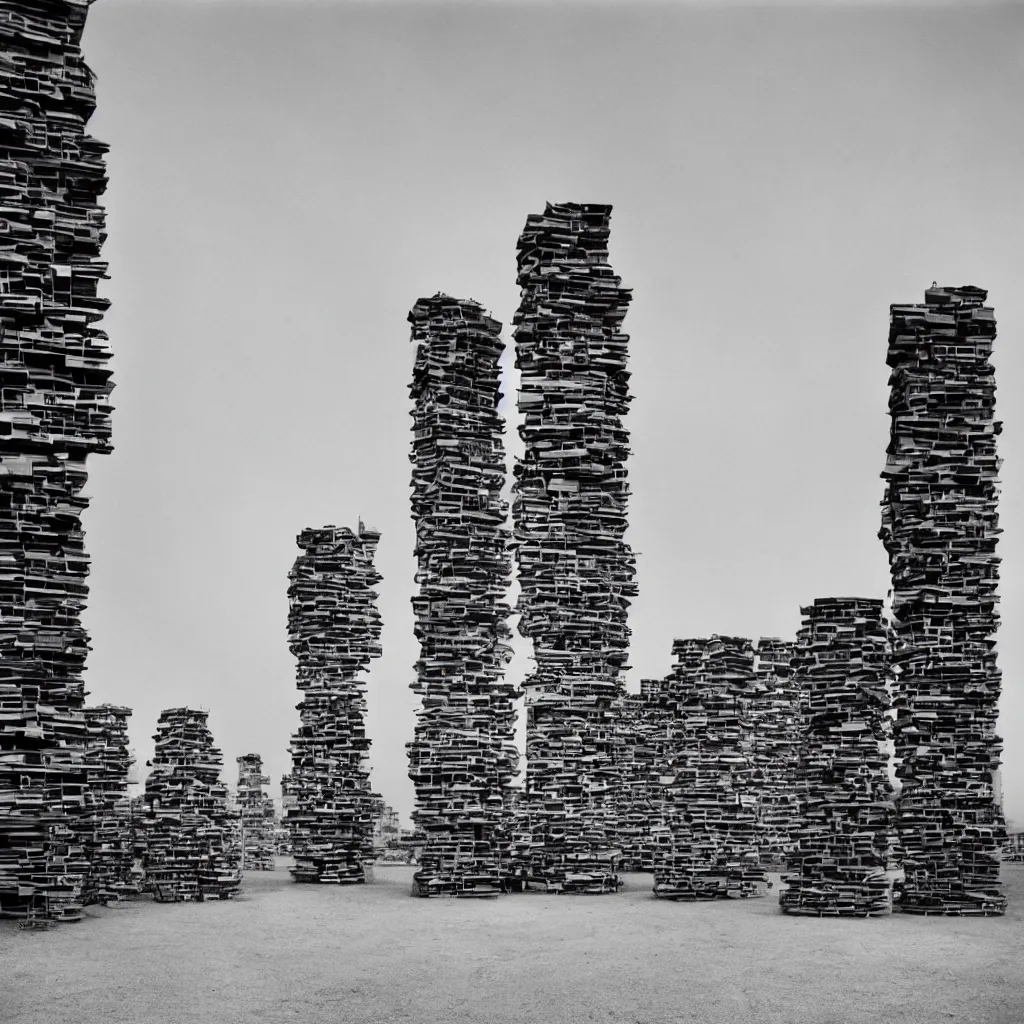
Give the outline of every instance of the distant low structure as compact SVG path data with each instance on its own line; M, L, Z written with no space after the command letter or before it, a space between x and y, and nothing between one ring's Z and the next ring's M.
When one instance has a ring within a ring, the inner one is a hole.
M1003 860L1011 862L1020 863L1024 862L1024 832L1007 833L1006 841L1003 850Z
M236 758L238 773L235 801L238 817L240 869L252 871L273 871L275 867L275 808L272 800L266 793L264 788L271 780L263 774L262 758L259 754L251 753Z
M390 857L404 860L404 853L400 847L400 836L399 813L384 802L379 813L375 818L373 828L373 840L374 850L377 857Z

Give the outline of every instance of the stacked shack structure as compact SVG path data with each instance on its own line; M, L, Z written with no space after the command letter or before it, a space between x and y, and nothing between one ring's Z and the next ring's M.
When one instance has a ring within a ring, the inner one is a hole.
M112 705L101 705L84 708L87 724L86 759L93 804L77 825L89 866L84 889L85 903L104 903L139 894L141 879L135 868L136 859L141 855L128 791L134 759L129 749L127 722L131 712L130 708Z
M519 631L533 642L536 670L524 683L527 702L526 810L532 842L526 854L531 874L555 890L615 891L618 836L613 808L617 784L614 704L624 695L619 673L625 668L629 636L626 611L635 592L635 559L623 536L626 529L628 434L622 422L628 407L627 335L621 329L631 295L608 263L610 206L591 204L548 204L543 215L530 215L518 244L518 278L522 300L515 317L516 365L522 373L519 399L525 455L515 468L513 524L521 594Z
M222 754L214 745L206 711L182 707L164 710L158 720L154 755L145 785L144 808L146 838L145 884L158 902L170 902L232 898L239 891L240 877L230 846L231 818L228 808L228 788L221 782Z
M83 0L52 0L44 4L12 1L0 19L0 77L4 110L0 125L0 193L4 227L0 242L0 764L0 915L45 921L80 919L87 862L74 823L92 804L85 760L84 671L89 642L80 618L86 600L89 565L81 522L87 456L110 452L111 383L105 334L97 326L109 302L96 294L107 267L99 259L106 219L98 200L106 188L105 146L85 132L95 106L93 78L79 47L89 5Z
M672 717L669 729L668 762L663 770L665 834L660 835L655 846L654 895L665 899L690 900L763 896L769 886L761 864L762 828L758 813L764 774L759 770L751 705L757 693L753 645L747 639L714 635L710 638L675 641L673 678L665 683Z
M780 906L784 913L811 916L875 916L892 910L892 884L886 870L890 862L894 801L888 771L890 647L882 600L855 598L823 598L802 609L803 620L792 665L799 691L805 732L799 750L795 790L799 801L800 825L795 831L796 847L789 855L790 874L784 878L787 887L780 892Z
M409 315L416 352L413 379L412 509L415 522L418 593L413 600L420 651L413 688L422 701L408 752L417 801L412 821L426 838L413 890L418 895L476 896L498 894L511 870L511 789L519 761L515 741L515 700L520 694L502 676L511 653L508 603L504 600L511 569L506 503L501 494L506 479L499 383L500 325L476 303L439 294L418 302Z
M626 695L616 706L616 733L615 756L617 767L618 788L615 803L615 818L618 828L617 845L620 851L619 868L624 871L653 871L653 837L662 824L663 810L661 776L667 757L670 721L666 696L666 680L644 679L639 693Z
M296 540L301 551L289 575L289 647L297 660L296 685L304 696L297 706L301 723L291 742L292 772L287 778L286 823L291 836L294 860L291 875L298 882L347 884L366 882L365 863L373 859L373 809L367 760L370 742L365 729L366 708L365 681L361 676L381 651L379 640L382 625L373 588L381 579L373 564L380 534L359 522L357 531L331 525L303 531Z
M997 438L1002 425L994 419L996 382L991 357L997 326L984 289L972 287L933 288L926 290L924 305L892 305L887 361L891 368L891 435L883 477L886 481L880 534L891 565L897 684L894 741L901 791L898 804L898 838L906 875L899 910L925 914L1003 914L1007 903L999 887L1001 849L1006 830L994 787L1002 746L995 731L1001 682L994 637L998 624L998 475Z
M794 653L794 643L773 637L761 637L755 652L755 693L751 705L754 733L755 760L762 777L758 817L761 825L761 858L763 863L782 868L793 842L792 834L799 817L798 801L793 788L802 733L799 705L799 690L792 675L790 663Z
M266 793L264 787L270 783L270 777L263 774L262 758L259 754L251 753L237 757L238 775L235 798L238 821L238 838L240 865L241 870L262 871L273 871L275 867L275 811L273 801Z

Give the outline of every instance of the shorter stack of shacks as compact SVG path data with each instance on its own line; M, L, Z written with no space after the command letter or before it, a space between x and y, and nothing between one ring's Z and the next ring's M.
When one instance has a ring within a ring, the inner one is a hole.
M616 801L616 818L618 826L618 844L621 851L620 871L653 871L653 832L661 822L663 812L660 776L664 764L669 721L664 700L665 682L661 680L642 680L640 694L627 694L617 705L615 758L619 767Z
M259 754L251 753L235 758L238 765L238 780L236 790L236 808L238 813L240 866L242 870L274 871L275 867L275 848L274 837L275 813L272 799L265 793L264 786L270 783L270 777L263 774L262 760Z
M83 917L83 885L89 866L77 826L83 815L91 814L92 798L85 766L86 719L82 713L83 685L51 676L34 686L17 682L18 666L8 663L0 677L0 916L20 918L45 925L48 921L77 921Z
M670 758L662 776L669 841L659 841L655 848L655 897L684 900L764 896L769 884L760 863L761 827L758 818L761 782L755 756L754 725L750 709L756 690L753 648L749 639L715 636L708 640L675 641L673 652L678 659L667 685L669 709L672 713L668 751Z
M147 845L145 863L147 886L159 902L229 898L236 894L241 883L236 860L231 854L229 840L230 825L227 788L219 779L223 760L207 725L208 712L181 707L162 711L157 726L155 753L145 787L145 817Z
M764 864L777 868L784 866L792 841L791 835L799 817L799 807L794 787L802 731L799 714L799 692L789 668L795 645L777 638L763 637L758 642L755 665L757 686L751 709L754 725L754 744L756 763L763 776L759 809L762 841L761 857Z
M641 694L651 719L647 743L652 763L644 766L648 772L647 799L652 808L641 856L641 871L654 872L660 858L667 854L672 842L672 831L667 819L665 792L665 772L674 754L672 750L672 723L677 702L672 696L672 686L676 676L670 675L663 679L646 679L641 681Z
M297 660L296 683L304 698L297 706L301 722L291 741L292 768L284 794L287 801L286 820L292 840L294 863L290 871L296 882L345 884L366 882L366 864L373 860L373 810L367 761L370 742L365 729L366 700L364 679L359 677L381 653L379 639L382 626L373 587L381 578L372 561L381 535L359 522L357 531L331 525L303 530L296 540L301 551L289 575L289 648Z
M83 817L78 828L89 864L83 895L86 903L105 903L141 892L141 873L135 870L136 849L131 807L127 789L134 760L128 748L127 722L132 709L111 704L84 708L88 729L86 745L86 759L94 805Z
M531 882L543 885L547 891L565 893L615 893L622 884L618 874L618 830L616 807L619 767L615 762L616 710L610 689L598 683L566 681L556 694L526 690L528 770L536 781L543 779L547 791L531 790L531 775L527 775L526 808L530 830L530 845L519 850Z
M882 615L883 601L863 598L822 598L801 610L804 617L792 663L795 680L799 686L804 732L797 772L797 785L802 821L796 832L797 845L790 857L792 873L783 879L788 887L780 892L780 907L785 913L813 916L872 916L892 911L892 884L887 872L892 837L894 801L887 770L890 640Z

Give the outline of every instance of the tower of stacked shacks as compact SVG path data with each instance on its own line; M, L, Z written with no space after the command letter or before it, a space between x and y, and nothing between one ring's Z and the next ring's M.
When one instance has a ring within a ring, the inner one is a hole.
M758 813L762 781L755 750L752 708L757 689L753 650L750 640L716 635L707 640L676 640L673 651L677 659L668 688L672 714L668 752L670 760L664 771L664 816L670 833L655 846L655 896L691 900L765 895L768 883L760 864L762 829Z
M627 336L621 327L631 295L608 264L610 206L591 204L547 205L543 215L530 215L518 244L518 278L522 300L515 317L516 366L522 371L519 398L525 454L515 469L513 520L521 595L519 631L533 642L536 670L524 683L527 699L527 752L526 803L532 837L530 871L553 888L611 892L618 886L614 868L617 831L611 810L616 788L613 705L623 694L620 672L625 667L629 637L626 611L635 592L635 558L623 538L626 527L628 434L622 423L628 407Z
M644 681L650 702L659 704L660 716L652 791L659 812L651 823L651 855L656 884L679 864L685 863L682 853L675 850L676 827L682 807L673 813L676 798L683 795L678 789L670 793L668 788L675 780L674 768L681 745L688 742L688 721L684 722L686 704L690 700L709 640L705 638L676 639L671 649L675 662L669 674L661 681Z
M501 495L506 473L499 400L500 323L489 317L477 303L440 294L419 300L409 315L416 352L413 375L412 512L415 521L418 593L413 600L420 651L413 688L421 698L413 740L408 746L410 773L416 789L415 825L426 835L414 888L418 895L481 895L499 892L510 870L511 844L509 797L519 758L514 739L516 689L504 681L504 667L511 654L506 594L511 568L506 504Z
M890 647L882 600L859 598L821 598L801 610L803 618L792 665L799 690L804 731L794 785L800 804L800 822L795 832L797 843L787 860L793 872L784 879L788 887L780 892L780 906L785 913L815 916L871 916L891 911L891 882L886 872L890 856L894 807L892 787L887 774L889 725L886 713L889 706Z
M997 628L998 459L995 440L1002 427L994 418L996 384L990 358L997 327L992 309L985 305L987 291L975 287L933 288L926 290L924 305L892 305L887 361L891 368L891 435L883 478L887 481L880 534L890 558L897 675L894 738L901 792L898 802L898 838L906 874L900 909L906 912L950 914L1002 914L1006 904L999 888L999 851L1006 827L992 787L1002 748L995 731L1001 682L993 637Z
M146 834L145 883L159 902L231 898L241 885L236 861L230 850L230 820L227 787L221 781L222 756L207 725L208 711L180 707L166 710L159 715L151 771L145 782L144 809Z
M761 855L763 863L781 866L792 841L791 833L798 819L798 802L793 787L801 737L798 689L789 667L795 646L779 638L762 637L758 642L755 660L756 686L751 712L753 718L755 759L759 770L763 773L759 810L762 844Z
M0 915L68 920L80 918L85 859L71 826L91 802L85 765L84 671L88 642L79 618L87 595L88 561L81 524L87 455L111 452L109 350L97 324L109 303L96 295L107 266L99 261L105 218L98 201L106 186L105 146L84 131L95 105L93 79L79 49L88 7L84 0L10 1L0 16L0 90L4 99L0 126L0 198L5 226L0 242L0 736Z
M246 870L275 870L274 819L275 815L273 802L264 789L271 779L263 773L262 757L258 754L251 753L237 757L238 775L236 790L236 807L239 817L241 869Z
M130 708L111 705L85 707L84 712L87 721L86 762L94 804L80 820L77 827L89 865L84 891L85 903L104 902L139 893L140 887L134 868L138 850L136 828L127 790L134 759L128 747L127 721L131 714Z
M369 740L365 731L366 703L364 674L372 659L382 655L379 641L382 625L373 588L381 579L373 564L380 534L359 522L357 531L331 525L303 530L296 540L301 551L289 575L289 647L297 660L296 683L304 698L297 706L301 724L291 743L292 771L287 780L287 793L292 799L286 815L295 861L290 873L298 882L357 883L366 881L364 863L373 858L373 817L368 765Z

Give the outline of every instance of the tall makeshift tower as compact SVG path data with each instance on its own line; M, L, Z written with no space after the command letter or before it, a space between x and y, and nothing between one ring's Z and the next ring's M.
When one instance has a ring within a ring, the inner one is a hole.
M800 611L804 617L792 663L794 677L798 685L804 730L793 787L799 802L799 819L793 834L797 842L788 859L793 873L785 877L788 887L779 893L783 912L807 916L872 916L890 912L892 883L888 876L894 798L887 771L889 723L887 718L890 663L889 635L882 617L883 601L863 598L820 598Z
M298 882L352 883L365 882L364 862L373 858L373 813L367 757L370 743L365 730L366 703L365 682L360 676L381 653L379 640L382 625L373 588L381 579L374 566L374 557L381 534L359 523L357 532L331 525L303 531L296 540L301 551L289 575L289 647L297 662L296 684L304 697L297 706L301 724L291 743L292 771L287 778L287 795L293 799L285 815L295 857L291 875Z
M999 889L1000 851L1006 828L994 789L1002 744L995 732L1001 677L996 658L998 559L998 468L996 440L1002 425L994 419L996 383L990 359L997 328L993 310L984 304L988 293L979 287L931 287L923 305L891 305L889 344L891 437L883 477L886 481L880 536L890 557L897 676L894 742L900 783L897 828L906 877L899 910L916 913L1002 914L1007 904Z
M413 598L420 652L413 688L422 698L413 741L407 745L417 800L413 821L426 837L414 888L417 894L479 895L498 892L510 867L510 793L518 762L514 731L516 690L502 678L510 653L509 607L504 600L511 568L506 504L501 495L506 473L499 401L500 322L488 317L477 303L439 294L418 302L409 315L416 352L411 393L414 403L412 506L416 527L419 594Z
M525 454L515 468L513 523L521 594L519 631L533 642L536 670L524 683L527 702L526 806L532 832L532 872L556 888L614 889L616 767L614 763L615 703L624 690L619 675L625 667L630 632L626 623L629 598L636 594L634 556L623 538L626 527L628 433L622 423L628 408L627 336L621 327L631 295L607 261L611 206L591 204L547 204L543 215L530 215L518 244L518 278L522 300L515 318L516 365L522 374L519 398Z
M96 103L92 76L79 48L88 8L87 0L51 0L46 4L13 1L0 22L0 84L4 97L4 124L0 138L0 196L7 224L0 249L0 666L0 808L0 916L77 919L87 862L71 825L92 803L85 765L84 671L89 639L79 620L89 590L84 582L89 570L81 524L87 455L110 452L110 375L105 334L96 327L109 303L96 293L107 266L99 260L106 218L98 200L106 188L105 146L85 132Z

